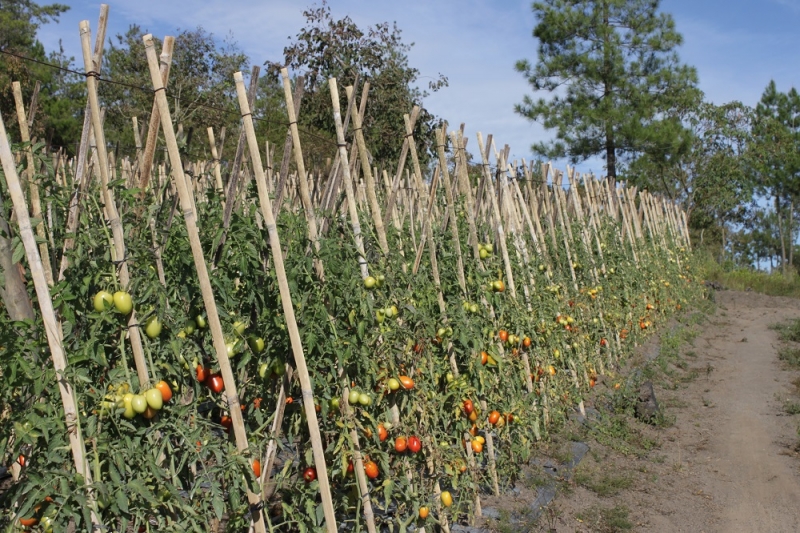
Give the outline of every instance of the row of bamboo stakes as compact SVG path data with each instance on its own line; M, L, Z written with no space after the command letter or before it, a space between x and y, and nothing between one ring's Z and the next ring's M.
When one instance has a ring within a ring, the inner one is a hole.
M284 255L275 221L276 209L303 209L310 241L317 251L329 223L320 213L332 211L350 218L362 277L370 276L359 213L368 213L381 255L390 255L385 228L390 224L399 231L408 221L410 243L416 271L427 248L442 319L447 323L447 308L438 271L436 231L448 231L455 246L457 278L462 298L467 299L463 252L460 245L457 208L466 208L471 256L483 270L478 244L493 240L499 247L509 294L531 308L531 294L537 290L532 272L540 263L551 269L558 258L556 251L563 246L574 290L579 290L573 262L579 247L589 260L592 279L597 283L606 270L600 232L602 218L618 224L617 238L638 264L640 257L649 255L646 242L653 247L673 245L690 246L686 216L675 204L631 187L612 187L608 181L566 170L568 189L564 188L564 174L545 163L538 171L526 162L508 162L508 145L498 152L492 139L478 134L480 181L476 188L471 185L464 127L447 134L446 125L435 132L437 164L428 185L420 165L413 130L419 108L404 116L406 134L396 171L391 178L387 170L373 167L362 129L369 84L364 84L360 105L356 104L355 87L346 87L347 111L343 121L336 79L329 82L338 149L327 171L307 172L297 121L302 90L293 91L287 70L281 71L289 123L281 172L273 172L274 146L265 145L266 163L264 167L251 113L255 97L255 70L248 95L241 72L234 76L242 120L242 133L227 191L222 179L221 156L212 127L207 129L212 160L183 163L166 96L174 39L165 37L159 61L152 35L143 36L155 96L144 147L136 116L133 121L137 150L133 163L125 157L118 166L107 151L97 87L109 8L103 4L93 51L88 20L79 24L88 93L85 121L77 157L70 161L56 154L55 174L59 185L74 187L67 223L67 235L76 232L81 199L91 173L99 179L106 220L112 231L113 260L119 263L118 282L123 289L130 284L122 223L110 184L119 167L126 184L156 191L169 186L185 220L213 342L223 380L237 448L247 456L249 445L209 274L209 261L201 247L195 202L208 200L207 189L215 190L227 214L245 200L246 183L256 181L260 221L266 228L296 367L301 389L328 532L338 531L311 383L283 262ZM54 274L31 149L25 150L27 201L2 122L0 122L0 156L44 322L53 364L57 373L76 472L83 473L94 527L102 527L92 493L92 476L87 464L72 385L62 376L67 363L63 352L61 326L49 294L55 280L63 279L73 241L65 239L58 275ZM260 505L268 490L283 413L288 378L282 383L258 491L247 491L252 511L251 531L266 532ZM377 531L356 429L349 433L366 527L370 533ZM149 388L150 379L136 318L132 313L127 330L140 387ZM13 86L22 142L31 141L19 84ZM487 433L489 470L493 493L499 494L493 437ZM156 166L154 158L160 129L163 134L169 159ZM435 480L434 500L442 529L449 533L449 525L439 503L440 485ZM347 377L339 370L343 388L343 416L353 420L348 401ZM534 392L528 353L523 352L526 389ZM316 258L314 267L320 283L325 282L325 266ZM465 450L473 477L476 473L475 459L468 445ZM355 138L349 151L345 136L350 121ZM453 175L445 149L448 138L453 154ZM451 345L448 349L453 374L459 374ZM495 235L478 235L478 227L492 227ZM512 261L506 239L511 238L517 255ZM436 466L429 456L426 467L435 478ZM293 153L296 172L289 173L288 159ZM542 394L545 424L547 420L547 396ZM162 264L157 259L160 280L165 283ZM399 413L394 405L390 415L398 422ZM480 499L476 494L475 511L480 516ZM496 164L493 170L488 158L494 152ZM405 474L413 484L414 473L407 468ZM32 228L28 200L33 218L40 221ZM579 379L577 368L571 368L574 381ZM404 168L410 154L411 169ZM557 226L563 241L557 243ZM579 223L575 238L573 222Z

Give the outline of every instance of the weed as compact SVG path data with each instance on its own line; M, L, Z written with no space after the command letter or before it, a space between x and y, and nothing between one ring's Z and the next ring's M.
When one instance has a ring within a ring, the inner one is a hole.
M589 507L578 515L578 518L587 524L592 530L604 533L613 533L632 530L633 524L628 520L629 513L629 509L623 505L618 505L612 508L603 508L596 506Z
M774 324L769 327L778 332L779 338L783 341L800 342L800 320L794 320L789 322Z
M607 497L614 496L631 487L633 483L633 479L629 476L625 475L616 475L612 473L605 473L591 472L584 468L579 468L575 473L573 478L576 483L594 492L601 497Z
M784 347L779 350L778 355L780 360L793 367L800 367L800 348L794 347Z
M783 409L786 414L791 415L795 415L800 414L800 403L790 400L786 400L783 404Z

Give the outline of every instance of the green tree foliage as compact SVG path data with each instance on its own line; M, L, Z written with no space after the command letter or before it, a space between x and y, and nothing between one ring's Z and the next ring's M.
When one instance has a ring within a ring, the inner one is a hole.
M798 204L797 200L800 193L800 96L794 87L786 93L782 93L777 90L774 80L769 82L756 109L756 117L752 147L753 170L757 181L759 193L768 199L775 212L779 239L781 246L781 266L785 273L786 268L793 265L793 244L796 239L796 233L794 212Z
M670 133L671 143L651 148L630 164L627 176L638 187L665 194L673 200L681 202L689 217L690 227L697 238L702 231L704 244L721 245L724 252L728 224L743 222L748 214L748 208L753 194L753 184L749 170L749 150L753 117L752 109L737 101L721 105L704 102L660 122L658 128L673 128Z
M664 116L677 107L689 107L700 99L695 68L681 64L676 49L683 41L670 15L658 12L659 0L544 0L534 2L533 9L538 21L532 35L539 40L538 60L535 65L526 60L517 61L516 67L527 79L534 90L555 93L549 100L528 95L515 108L518 113L556 131L556 140L549 143L539 143L533 146L534 152L548 158L566 158L575 163L600 155L605 158L608 178L616 179L620 160L643 151L649 146L675 142L673 137L680 129L669 123L659 124Z
M267 62L271 75L277 76L282 66L305 73L305 95L299 121L307 129L334 140L334 126L330 106L330 94L326 80L336 76L344 110L346 105L345 86L354 84L357 74L361 82L370 81L370 90L364 127L367 145L376 161L395 161L398 157L404 134L403 113L409 113L414 105L420 105L427 92L415 86L421 76L419 70L409 65L407 54L413 44L403 43L400 29L387 23L380 23L363 30L348 17L335 20L327 3L305 10L306 25L284 50L283 63ZM420 154L430 151L432 140L430 133L437 123L436 117L423 108L414 131L420 145ZM427 89L435 91L447 84L447 79L440 75L436 81L429 84Z
M167 91L170 101L172 117L176 124L182 125L184 133L184 149L189 155L208 154L207 127L212 126L216 129L225 126L230 130L238 125L238 107L236 103L233 73L248 68L248 58L230 38L218 43L213 35L200 27L193 30L180 31L176 38ZM137 116L141 127L145 125L151 111L153 101L152 88L142 37L145 32L138 26L132 24L124 35L117 35L107 48L104 57L103 76L119 83L100 83L100 98L106 109L106 129L108 138L120 140L125 152L130 153L134 144L132 117ZM225 151L231 153L237 139L228 136ZM157 46L160 51L161 42L157 40Z
M49 145L59 147L63 146L70 152L75 148L70 146L75 136L79 135L81 107L76 85L81 80L75 75L20 58L19 56L57 65L64 68L71 68L71 58L66 57L61 49L48 54L37 38L37 32L43 24L56 21L70 7L60 4L41 5L29 0L3 0L0 4L0 50L8 53L0 55L0 111L9 129L14 133L18 131L12 87L12 81L20 81L26 106L30 101L37 81L42 85L38 98L38 113L31 132L32 136L45 140Z

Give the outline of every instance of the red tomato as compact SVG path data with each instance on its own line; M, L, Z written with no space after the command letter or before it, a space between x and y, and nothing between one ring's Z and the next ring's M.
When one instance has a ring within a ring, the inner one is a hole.
M306 483L310 483L314 481L317 477L316 469L313 467L309 467L305 469L303 473L303 477Z
M373 461L369 460L364 463L364 467L366 475L371 479L377 478L379 474L379 470L378 465Z
M464 400L463 403L463 409L465 413L469 416L474 410L474 405L472 401L470 400Z
M490 413L488 419L489 423L493 425L496 425L498 421L499 421L501 416L499 412L495 410Z
M415 436L408 437L408 448L412 453L416 453L420 451L421 447L421 442L419 438Z
M222 378L219 373L213 373L208 376L206 383L209 389L215 393L220 393L224 388L224 383Z
M223 415L220 420L220 424L224 429L227 434L230 430L232 426L232 419L227 415Z

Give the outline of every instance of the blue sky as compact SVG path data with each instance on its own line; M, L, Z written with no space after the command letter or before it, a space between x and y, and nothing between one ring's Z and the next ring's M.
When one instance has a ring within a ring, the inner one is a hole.
M416 43L410 54L410 63L421 71L423 84L440 73L449 78L450 86L428 97L423 105L455 127L464 121L472 150L476 147L475 132L492 133L499 145L510 144L512 158L531 159L530 144L550 138L550 133L514 113L513 106L531 89L513 67L516 60L526 58L535 61L536 43L531 33L535 23L529 0L406 0L402 2L379 0L329 0L335 18L348 15L362 27L384 21L397 21L406 42ZM696 67L706 99L719 104L736 99L754 106L771 78L782 92L800 83L800 0L661 0L661 10L672 14L685 41L680 51L682 61ZM122 32L133 22L159 37L201 25L220 39L230 33L255 64L280 59L288 36L294 36L303 24L302 10L315 2L291 0L231 0L224 2L212 0L120 0L110 3L109 36ZM69 54L80 58L78 22L87 18L95 30L100 3L86 0L60 0L72 8L56 23L43 28L39 35L48 50L56 48L60 39ZM602 174L602 160L589 160L577 169Z

